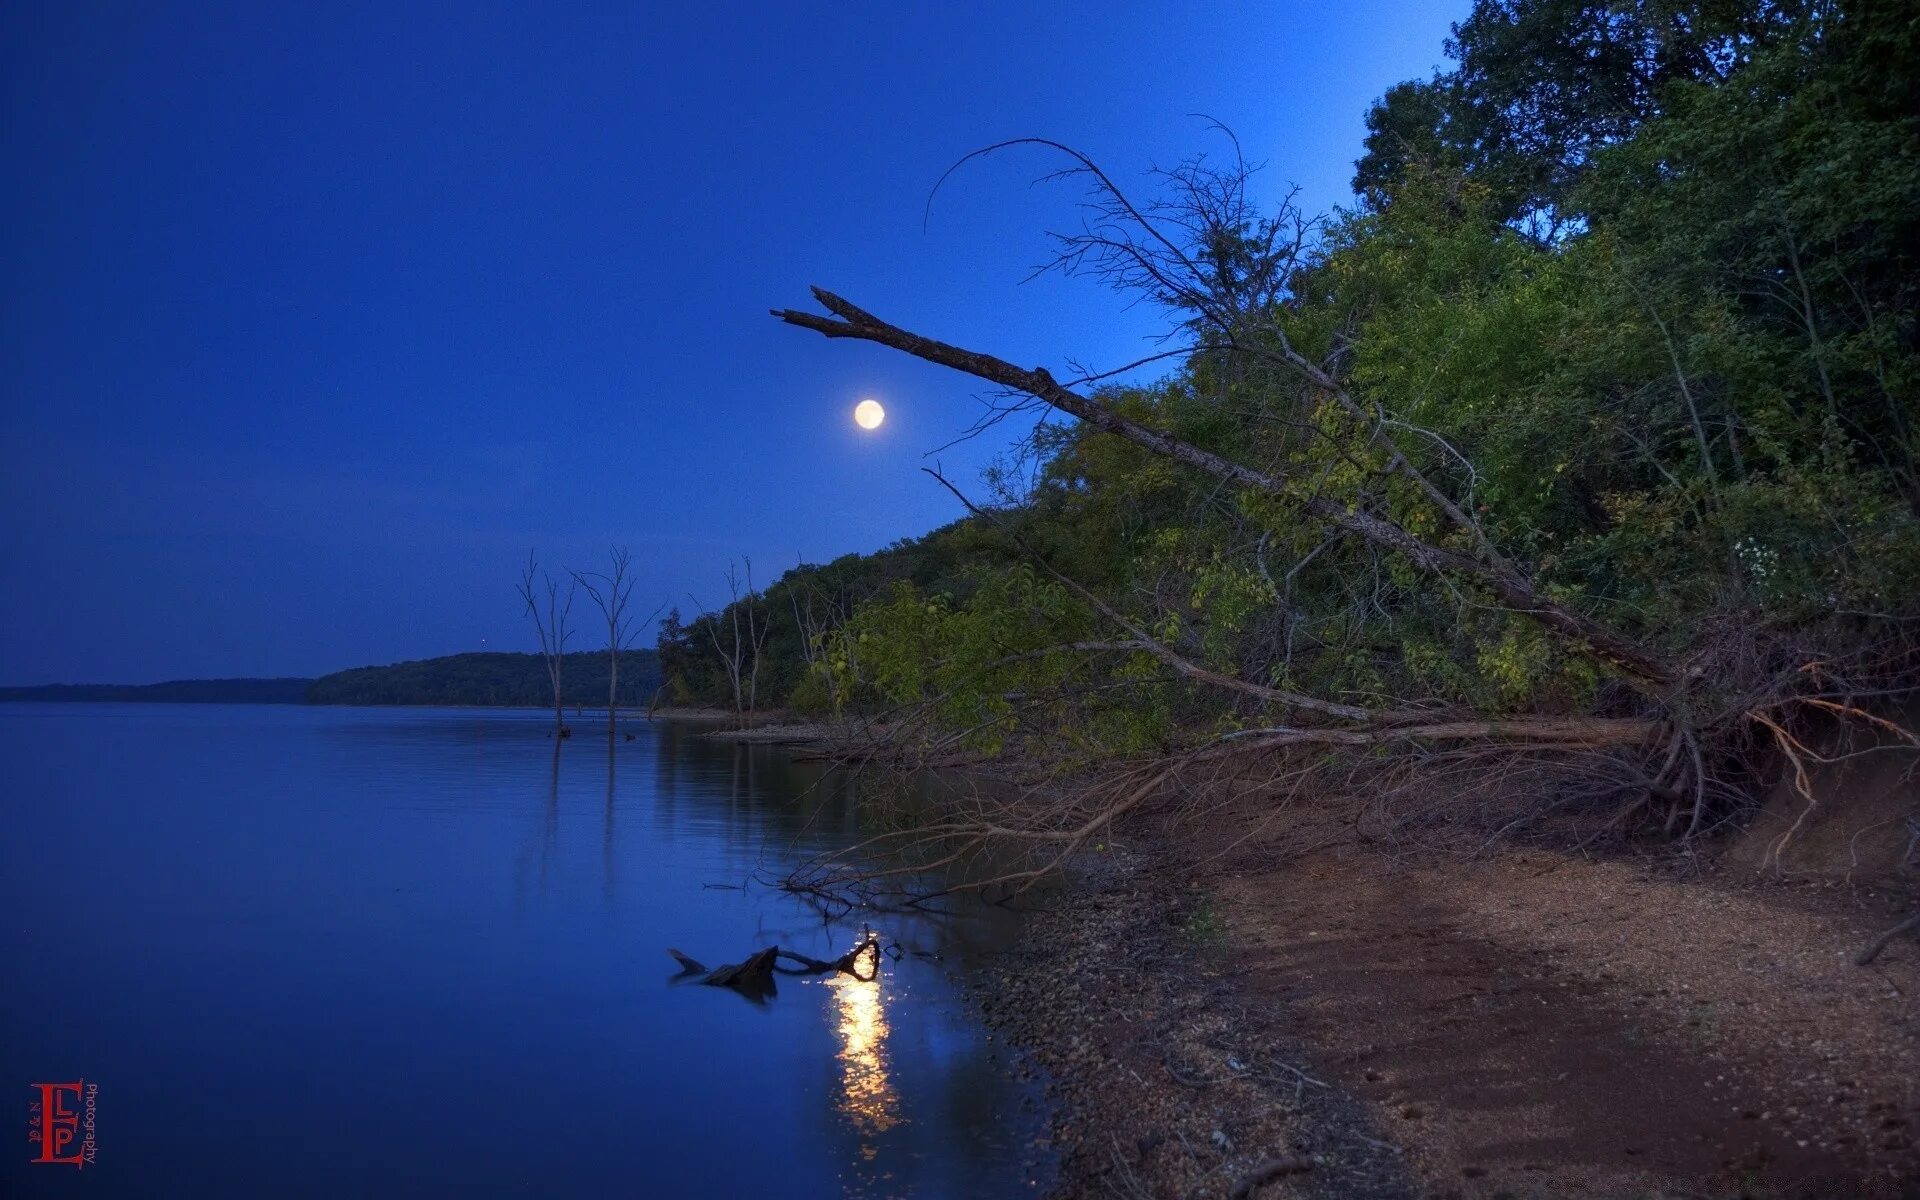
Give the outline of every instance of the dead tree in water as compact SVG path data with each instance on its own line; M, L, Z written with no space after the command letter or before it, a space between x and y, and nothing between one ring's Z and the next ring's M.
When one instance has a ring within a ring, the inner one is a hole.
M644 621L635 622L628 615L628 605L634 582L631 576L630 554L625 546L610 548L608 572L602 573L571 572L574 582L587 593L601 613L607 628L609 664L607 730L611 740L616 732L617 694L620 656L638 626L649 625L661 613L658 607Z
M569 621L576 585L570 582L562 599L559 584L551 576L540 573L535 556L531 553L521 574L518 590L536 630L543 659L551 684L555 716L555 738L569 736L564 724L562 686L562 669L566 643L571 634Z

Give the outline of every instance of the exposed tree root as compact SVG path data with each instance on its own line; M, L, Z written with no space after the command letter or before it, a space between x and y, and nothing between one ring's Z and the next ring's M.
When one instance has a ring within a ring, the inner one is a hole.
M1903 921L1886 930L1865 947L1855 958L1856 965L1864 966L1873 962L1897 936L1910 930L1920 929L1920 912L1916 912Z

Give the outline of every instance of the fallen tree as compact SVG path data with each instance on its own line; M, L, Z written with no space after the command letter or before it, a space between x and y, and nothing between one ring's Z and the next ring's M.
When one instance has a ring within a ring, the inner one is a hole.
M1173 312L1180 346L1141 361L1178 357L1222 390L1265 388L1240 441L1191 437L1119 394L1061 383L1052 373L901 327L822 287L812 291L823 312L771 309L778 321L834 339L871 342L988 383L1012 398L993 420L1032 406L1082 424L1072 447L1110 437L1184 472L1197 503L1230 510L1272 599L1284 608L1299 574L1334 545L1365 548L1354 564L1377 580L1354 610L1386 618L1378 579L1405 568L1404 604L1423 604L1417 585L1450 600L1463 622L1491 617L1532 628L1570 662L1582 660L1613 689L1603 711L1467 705L1438 696L1327 695L1262 680L1290 672L1296 616L1282 611L1287 659L1215 664L1179 641L1192 616L1140 587L1148 612L1059 568L1014 525L1019 505L998 511L976 504L935 471L977 520L994 528L1101 627L1037 646L1013 644L956 673L951 631L924 637L932 669L904 672L901 729L924 724L929 752L988 731L1020 730L1043 745L1061 711L1172 684L1223 696L1227 729L1193 728L1153 756L1115 765L1072 798L983 800L952 820L883 835L866 849L910 850L900 863L872 869L841 858L819 865L806 884L901 885L907 898L943 893L946 882L916 892L905 882L972 863L992 843L1025 845L1038 861L961 885L1026 887L1148 799L1258 764L1277 794L1327 773L1331 753L1348 775L1385 772L1395 795L1426 769L1526 779L1552 793L1536 812L1565 807L1568 794L1602 809L1601 832L1647 826L1689 844L1724 824L1784 769L1811 806L1805 765L1867 752L1807 732L1819 722L1892 729L1876 707L1916 688L1916 646L1898 613L1763 620L1735 600L1692 614L1684 628L1622 628L1563 582L1547 583L1485 526L1473 490L1483 471L1454 439L1395 413L1389 397L1365 394L1347 375L1363 333L1343 328L1313 357L1294 340L1306 306L1297 283L1327 269L1298 213L1257 214L1247 201L1245 163L1222 173L1192 162L1170 173L1173 200L1138 206L1088 157L1060 143L1023 138L997 147L1035 144L1067 157L1065 176L1090 181L1092 217L1082 231L1061 235L1056 269L1087 272ZM1701 514L1722 501L1694 385L1683 368L1676 379L1708 477L1701 501L1659 460L1649 465ZM992 692L973 722L937 729L955 693L976 687ZM1058 667L1054 677L994 692L996 671L1036 660ZM1278 579L1264 556L1276 530L1311 548ZM1623 424L1622 444L1644 445L1647 434ZM1893 729L1904 752L1920 745L1908 730ZM851 693L859 679L837 680L835 696ZM1742 569L1764 580L1770 559Z

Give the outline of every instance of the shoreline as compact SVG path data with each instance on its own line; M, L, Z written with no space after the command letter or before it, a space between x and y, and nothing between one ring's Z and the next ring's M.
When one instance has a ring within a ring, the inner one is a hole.
M1395 1200L1420 1196L1401 1157L1354 1096L1315 1077L1311 1051L1290 1038L1278 1022L1237 1002L1232 958L1224 945L1194 931L1205 920L1204 900L1155 878L1143 862L1152 848L1114 849L1068 878L1048 906L1027 913L1015 941L987 969L975 992L987 1025L1039 1067L1052 1113L1052 1147L1059 1158L1054 1197L1167 1196L1193 1197L1300 1196Z
M1269 873L1217 870L1159 831L1133 831L1031 914L980 996L989 1023L1047 1069L1061 1197L1128 1195L1393 1198L1424 1197L1913 1197L1920 1182L1913 1132L1920 1118L1920 951L1910 943L1878 973L1851 965L1861 934L1884 921L1863 898L1735 880L1678 881L1626 864L1496 863L1443 898L1432 864L1382 872L1370 890L1358 882L1367 860L1295 862L1290 886ZM1559 927L1555 902L1585 912L1598 888L1637 893L1638 908L1597 930ZM1672 912L1703 930L1692 938L1653 933L1657 912ZM1540 894L1503 894L1530 874Z
M1272 812L1219 813L1214 834L1146 816L1116 830L1027 912L1013 943L987 964L975 993L988 1026L1045 1075L1060 1197L1494 1197L1912 1196L1920 1193L1920 943L1903 938L1865 969L1852 956L1905 902L1902 888L1766 880L1726 862L1678 870L1671 860L1582 857L1518 843L1480 856L1366 845L1339 798L1320 798L1275 822ZM845 726L771 725L707 736L823 753L848 747Z

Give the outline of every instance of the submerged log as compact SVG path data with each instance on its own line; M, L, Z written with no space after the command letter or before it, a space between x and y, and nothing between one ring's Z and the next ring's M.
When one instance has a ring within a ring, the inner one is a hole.
M709 970L701 963L676 949L669 948L668 953L680 964L681 972L670 982L679 983L696 982L702 985L727 988L756 1004L762 1004L776 994L774 967L779 952L776 947L769 947L736 964L728 964Z
M697 974L705 974L708 969L702 964L674 948L669 947L667 952L681 965L681 977Z
M692 981L694 975L704 976L696 981L704 985L728 987L748 993L766 994L772 991L774 973L809 975L835 972L848 974L864 982L876 979L879 969L880 951L878 939L869 931L862 941L837 959L823 960L774 947L764 948L740 963L724 965L710 970L699 961L670 946L667 951L682 968L675 981ZM862 973L861 959L871 953L872 968ZM799 965L791 968L778 966L778 960L783 958Z
M755 953L741 962L716 968L701 981L704 985L729 987L744 991L770 990L774 965L780 951L775 947L769 947Z

